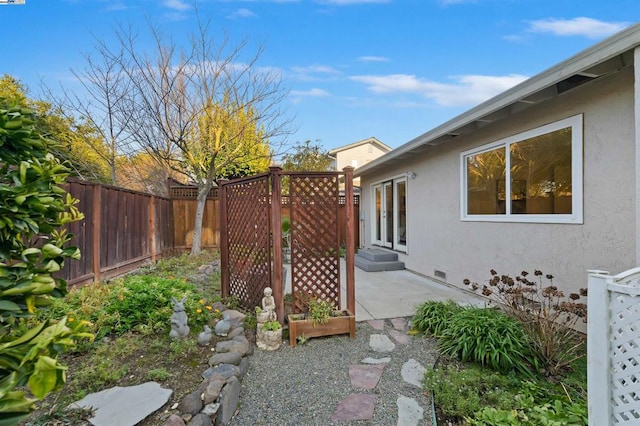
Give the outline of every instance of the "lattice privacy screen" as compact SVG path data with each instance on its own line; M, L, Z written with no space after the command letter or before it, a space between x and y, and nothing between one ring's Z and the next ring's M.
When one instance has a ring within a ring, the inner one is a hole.
M309 296L332 302L340 309L340 251L338 221L338 198L339 191L337 175L327 175L309 176L291 175L290 184L291 224L291 250L293 310L297 313L305 310L304 304L305 298Z
M611 375L610 384L611 388L612 420L615 424L630 425L640 424L640 413L638 409L640 405L640 296L611 291L610 296L610 347Z
M261 304L264 288L271 285L270 209L269 202L269 180L268 175L260 178L241 182L237 184L230 184L227 188L226 196L228 223L227 227L229 259L229 293L238 298L241 306L250 311Z

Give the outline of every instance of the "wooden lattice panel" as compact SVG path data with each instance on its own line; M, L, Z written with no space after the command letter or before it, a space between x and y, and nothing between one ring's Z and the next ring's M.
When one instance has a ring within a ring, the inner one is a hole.
M291 224L291 252L293 312L303 312L305 308L304 303L306 297L310 296L334 303L339 309L340 305L340 254L338 220L338 177L334 175L291 175L290 184Z
M242 307L249 310L253 310L255 306L260 306L264 288L270 286L271 272L270 234L269 181L267 176L262 178L231 184L227 187L226 197L228 221L227 232L229 260L229 294L237 297Z
M624 425L636 425L640 423L640 384L640 296L612 292L610 305L611 373L611 407L612 423Z

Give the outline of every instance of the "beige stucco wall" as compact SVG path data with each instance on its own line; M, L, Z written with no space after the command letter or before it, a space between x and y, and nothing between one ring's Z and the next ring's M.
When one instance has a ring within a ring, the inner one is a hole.
M539 269L556 277L555 282L566 291L573 291L586 286L587 270L598 268L617 273L635 266L636 246L635 132L634 125L633 69L626 69L616 74L585 85L555 99L532 107L502 122L496 122L456 141L433 148L417 161L409 161L381 175L362 177L362 196L361 211L366 219L365 245L371 245L371 184L411 171L416 173L416 178L408 181L408 254L398 254L408 269L433 277L435 269L446 272L446 282L462 287L464 277L480 283L489 279L489 270L493 268L502 274L515 275L521 271ZM460 220L460 152L576 114L584 114L584 224L556 224L465 222Z

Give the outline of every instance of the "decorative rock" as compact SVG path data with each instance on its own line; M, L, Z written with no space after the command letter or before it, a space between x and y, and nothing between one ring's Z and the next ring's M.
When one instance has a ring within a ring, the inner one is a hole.
M398 420L397 425L408 426L416 426L422 424L424 409L419 405L415 399L399 395L397 400L398 412Z
M223 320L227 321L231 324L231 328L236 328L242 326L246 315L238 311L228 309L223 314Z
M249 360L247 357L243 357L239 365L239 373L238 377L241 381L242 380L248 371L249 365Z
M269 351L273 351L279 349L282 343L282 330L281 328L277 330L262 330L258 329L257 335L256 342L257 347L263 350Z
M164 426L185 426L185 423L183 419L179 416L175 414L173 414L165 421Z
M360 389L375 389L382 375L386 364L381 364L379 365L353 365L349 366L349 376L352 387Z
M400 331L404 331L406 328L407 321L403 318L394 318L390 320L394 329Z
M395 348L395 343L391 342L387 335L380 334L371 334L370 337L370 348L376 352L392 352Z
M136 424L166 404L173 392L168 389L163 389L157 382L148 382L140 385L128 387L115 387L91 394L82 399L71 404L70 408L94 407L94 416L89 420L93 425L98 426Z
M201 346L205 346L209 345L213 336L212 335L212 331L208 325L204 325L204 332L203 330L200 334L199 332L197 343Z
M367 323L373 328L380 331L384 330L384 320L368 320Z
M220 302L216 302L211 305L212 306L212 310L216 310L216 309L220 312L224 312L228 309L224 303Z
M200 393L196 391L189 394L185 396L179 404L178 409L181 413L186 414L194 415L200 412L203 406L203 403L200 397Z
M220 404L218 403L213 403L206 405L200 413L205 414L211 418L212 418L216 415L219 410Z
M217 336L226 337L228 333L231 328L231 323L225 319L221 320L216 323L214 331Z
M401 374L404 381L417 387L421 388L423 387L422 380L423 382L426 370L423 366L414 359L410 359L404 363L401 370Z
M372 365L379 364L385 364L390 362L391 358L390 357L378 358L380 359L374 358L369 357L364 359L361 362L364 364L368 364Z
M410 340L408 335L399 331L395 330L390 330L389 333L391 336L398 344L405 345L409 344Z
M211 378L206 388L202 394L202 399L204 404L207 405L212 403L217 400L219 396L222 389L226 383L227 380L221 376L216 376Z
M232 340L228 341L217 342L215 350L219 353L235 352L243 356L247 355L250 351L251 346L248 341L243 342L241 341Z
M239 365L243 357L239 353L235 352L229 352L225 353L217 353L210 357L208 362L211 367L221 364L226 364Z
M235 376L229 379L227 384L223 389L220 396L220 405L217 417L216 418L216 425L227 425L235 412L238 404L240 391L240 385L239 381Z
M377 395L373 394L352 394L340 402L331 418L334 421L368 420L372 419L377 399Z
M228 339L235 339L235 338L240 336L244 337L244 328L242 327L237 327L228 333Z
M239 376L240 370L238 366L227 364L221 364L217 366L206 370L202 374L203 379L207 379L217 374L227 379L233 376Z
M210 417L208 415L201 413L200 413L196 415L189 421L188 426L212 426L213 424Z

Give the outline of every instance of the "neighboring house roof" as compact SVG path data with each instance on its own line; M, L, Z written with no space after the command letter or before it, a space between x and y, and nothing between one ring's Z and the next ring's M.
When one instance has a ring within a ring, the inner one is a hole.
M356 169L353 175L361 176L385 169L391 164L405 160L427 150L432 146L455 141L456 137L470 133L492 122L505 119L537 103L551 99L580 85L632 65L634 61L634 48L640 45L640 22L604 40L566 60L496 96L408 142L380 157Z
M353 143L333 149L329 151L329 155L333 156L339 152L343 151L360 146L360 145L371 144L378 147L382 151L388 152L392 150L392 148L382 142L374 137L369 137L371 138L364 139L357 142Z

